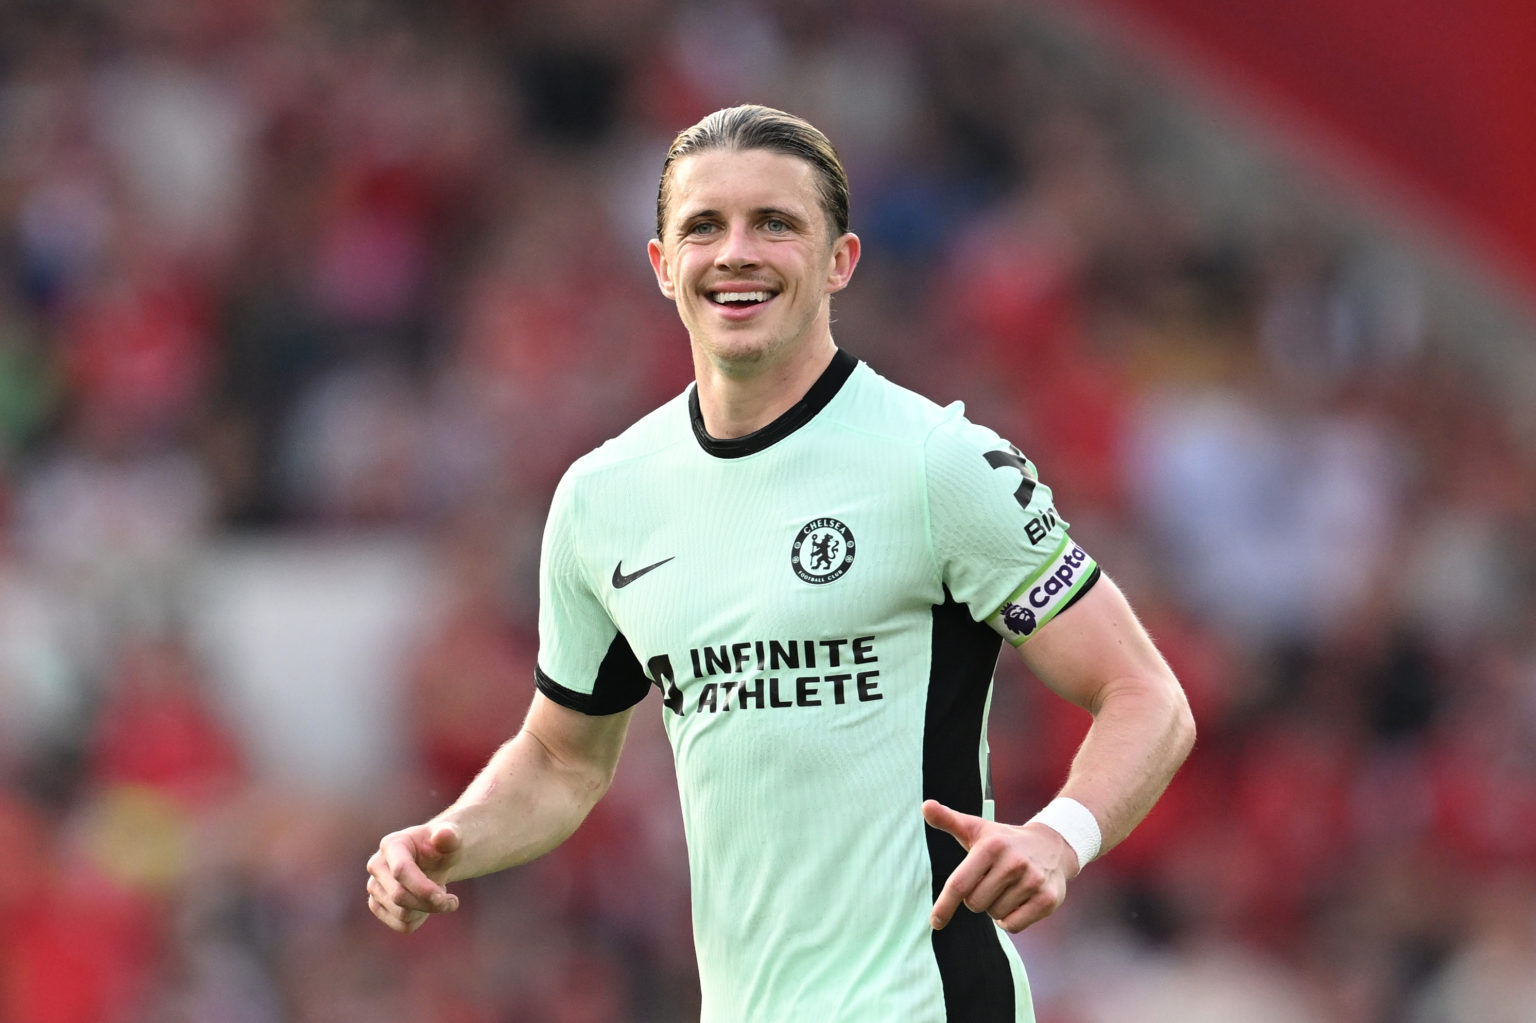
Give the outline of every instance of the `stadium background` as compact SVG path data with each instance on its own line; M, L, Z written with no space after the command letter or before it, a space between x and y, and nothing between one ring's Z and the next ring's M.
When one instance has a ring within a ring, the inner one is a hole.
M362 864L381 833L437 810L517 723L531 692L534 566L547 495L567 462L686 384L686 344L643 259L661 153L672 132L719 105L751 99L801 111L832 134L850 167L865 264L835 309L842 346L942 401L959 397L1040 463L1079 539L1118 575L1185 681L1202 727L1199 749L1144 829L1080 879L1063 913L1020 937L1044 1023L1119 1021L1528 1021L1536 1018L1536 381L1534 369L1531 19L1519 3L1215 5L1109 0L1091 9L959 0L899 4L241 0L0 4L0 868L0 1021L7 1023L662 1022L689 1018L696 995L676 794L654 702L641 710L613 792L563 850L524 870L463 885L467 910L401 940L365 913ZM1001 814L1019 820L1050 794L1085 723L1004 661L992 731Z

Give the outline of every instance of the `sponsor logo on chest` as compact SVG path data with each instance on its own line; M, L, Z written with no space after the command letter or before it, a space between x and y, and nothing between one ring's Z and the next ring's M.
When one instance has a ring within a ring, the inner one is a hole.
M662 692L665 706L680 717L692 713L718 714L735 711L828 707L884 700L875 636L842 638L747 640L695 647L687 655L693 676L686 696L668 655L651 658L646 668Z

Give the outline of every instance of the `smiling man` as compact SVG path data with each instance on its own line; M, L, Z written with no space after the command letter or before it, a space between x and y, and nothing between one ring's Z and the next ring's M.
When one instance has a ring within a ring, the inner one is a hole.
M848 228L848 181L830 141L806 121L764 106L719 110L676 137L662 171L650 263L690 336L696 380L685 392L570 467L555 495L543 541L537 693L525 723L453 805L430 821L386 836L369 862L369 907L392 929L411 932L431 914L458 908L450 882L527 862L565 840L609 787L632 710L654 685L675 755L688 841L704 1023L995 1023L1033 1020L1027 977L1009 936L1054 912L1074 875L1141 821L1189 751L1195 730L1182 691L1119 591L1075 541L1031 462L999 435L886 380L833 343L830 298L851 282L861 245ZM986 724L996 657L1006 642L1042 681L1094 718L1059 796L1022 825L994 821Z

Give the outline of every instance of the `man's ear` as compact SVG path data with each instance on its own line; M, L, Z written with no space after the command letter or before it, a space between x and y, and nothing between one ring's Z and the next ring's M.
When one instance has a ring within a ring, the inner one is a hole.
M676 297L675 287L670 275L670 269L665 259L661 244L658 240L653 239L648 242L647 251L659 288L664 296L675 301Z
M845 233L834 241L831 256L827 281L829 293L840 291L848 285L860 258L861 246L859 237L851 232Z

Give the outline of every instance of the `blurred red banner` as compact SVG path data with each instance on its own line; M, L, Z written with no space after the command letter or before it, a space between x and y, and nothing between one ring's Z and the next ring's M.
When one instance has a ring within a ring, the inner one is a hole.
M1369 177L1386 175L1388 188L1423 206L1436 225L1458 234L1530 297L1536 296L1536 0L1249 0L1237 4L1209 0L1095 0L1098 8L1165 59L1199 62L1200 70L1231 82L1319 143L1325 158L1342 156Z

